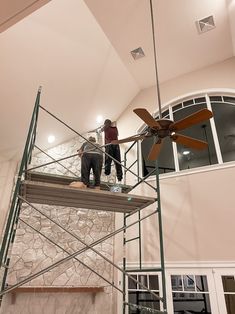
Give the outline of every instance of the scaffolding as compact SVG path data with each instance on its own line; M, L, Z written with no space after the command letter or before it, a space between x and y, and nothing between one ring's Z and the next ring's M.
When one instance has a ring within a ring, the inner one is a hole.
M60 119L40 105L41 86L37 94L23 154L8 214L0 250L1 284L0 299L1 303L4 295L10 292L15 293L21 286L22 292L29 292L31 288L23 285L69 260L74 259L95 274L122 295L122 314L127 313L128 309L137 309L139 313L167 313L166 291L164 257L163 237L158 166L144 178L140 178L139 171L136 175L132 170L133 165L138 164L138 159L127 168L127 153L137 142L133 143L131 147L126 151L123 164L116 160L111 156L103 151L104 146L100 148L102 152L110 157L116 162L122 165L125 173L129 172L137 178L137 183L131 187L126 184L122 185L122 193L110 192L110 183L102 182L101 190L85 189L79 189L69 185L72 181L81 179L69 169L67 170L73 174L73 177L42 173L35 171L39 168L54 163L58 163L64 167L60 161L77 156L77 154L56 160L35 145L39 110L44 111L71 130L84 140L88 141L83 135L77 132ZM67 256L45 268L12 285L7 284L7 278L11 256L11 251L19 221L39 234L53 245L61 249ZM109 233L97 240L89 244L76 234L64 227L36 206L38 204L42 204L89 209L101 211L106 211L123 214L123 226ZM82 248L72 253L64 248L20 217L22 204L26 204L62 229L84 246ZM152 216L156 217L158 222L159 240L160 267L143 268L142 251L143 246L141 226L143 221ZM90 249L123 275L122 289L116 284L106 278L81 260L78 256ZM123 258L122 267L116 264L94 247L120 233L123 233ZM147 307L129 302L126 283L127 279L136 283L140 288L149 293L154 300L158 300L160 305L159 309ZM156 272L161 274L161 296L152 290L133 276L133 272ZM139 260L137 269L129 268L126 254L127 246L130 241L138 241ZM46 154L52 161L37 167L30 167L34 147ZM131 190L142 183L146 184L156 192L157 197L147 197L131 194ZM74 289L70 288L70 292L82 292L86 291L97 292L103 291L101 287L74 287ZM130 239L126 239L126 230L134 225L138 226L138 236ZM145 215L141 215L143 209L151 204L156 204L156 209ZM156 187L152 186L146 179L154 172L156 173ZM54 287L44 287L39 291L53 291ZM137 213L137 220L128 223L129 217L133 217Z

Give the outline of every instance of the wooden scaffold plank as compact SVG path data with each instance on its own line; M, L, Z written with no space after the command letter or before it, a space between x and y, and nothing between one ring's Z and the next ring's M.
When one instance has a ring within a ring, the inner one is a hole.
M28 202L38 204L44 204L70 207L91 209L126 213L130 213L135 210L144 208L155 202L155 198L139 196L138 195L113 192L100 190L88 189L80 189L71 186L51 183L31 181L22 181L21 192L21 196L25 198Z
M54 174L41 172L29 171L27 172L26 173L26 180L35 181L39 182L52 183L64 185L68 185L74 181L76 181L80 182L81 178ZM110 190L111 187L117 185L114 183L101 181L101 190ZM121 183L122 192L127 193L131 190L132 187L128 185L122 184Z

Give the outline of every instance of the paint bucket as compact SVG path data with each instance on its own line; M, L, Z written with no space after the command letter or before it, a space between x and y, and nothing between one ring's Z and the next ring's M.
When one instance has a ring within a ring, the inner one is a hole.
M122 187L119 185L114 185L110 187L110 191L113 192L122 193Z

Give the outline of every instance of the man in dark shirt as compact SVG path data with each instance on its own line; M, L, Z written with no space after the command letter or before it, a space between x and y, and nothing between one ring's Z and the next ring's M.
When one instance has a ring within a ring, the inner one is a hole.
M109 144L105 147L105 152L107 153L115 159L121 163L121 159L120 148L118 144L110 144L112 141L118 139L118 130L116 126L112 126L112 124L111 120L107 119L104 122L104 127L100 131L104 131L105 139L105 144ZM112 158L106 155L105 158L105 175L110 175L111 169ZM116 170L116 174L118 181L121 181L123 177L122 166L115 161L114 162Z

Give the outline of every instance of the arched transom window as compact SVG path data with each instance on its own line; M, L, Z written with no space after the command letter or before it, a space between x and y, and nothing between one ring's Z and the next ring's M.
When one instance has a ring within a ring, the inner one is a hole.
M213 118L207 121L197 124L178 133L208 142L208 148L204 150L194 150L172 142L168 137L166 138L158 160L158 164L160 169L160 173L165 173L178 171L216 164L220 164L228 162L235 161L235 96L217 94L213 93L213 95L205 94L192 98L185 99L171 104L162 112L162 117L176 121L180 120L193 113L203 108L207 108L213 112ZM148 153L153 143L153 138L148 138L141 142L143 173L144 177L155 168L155 163L147 159Z

